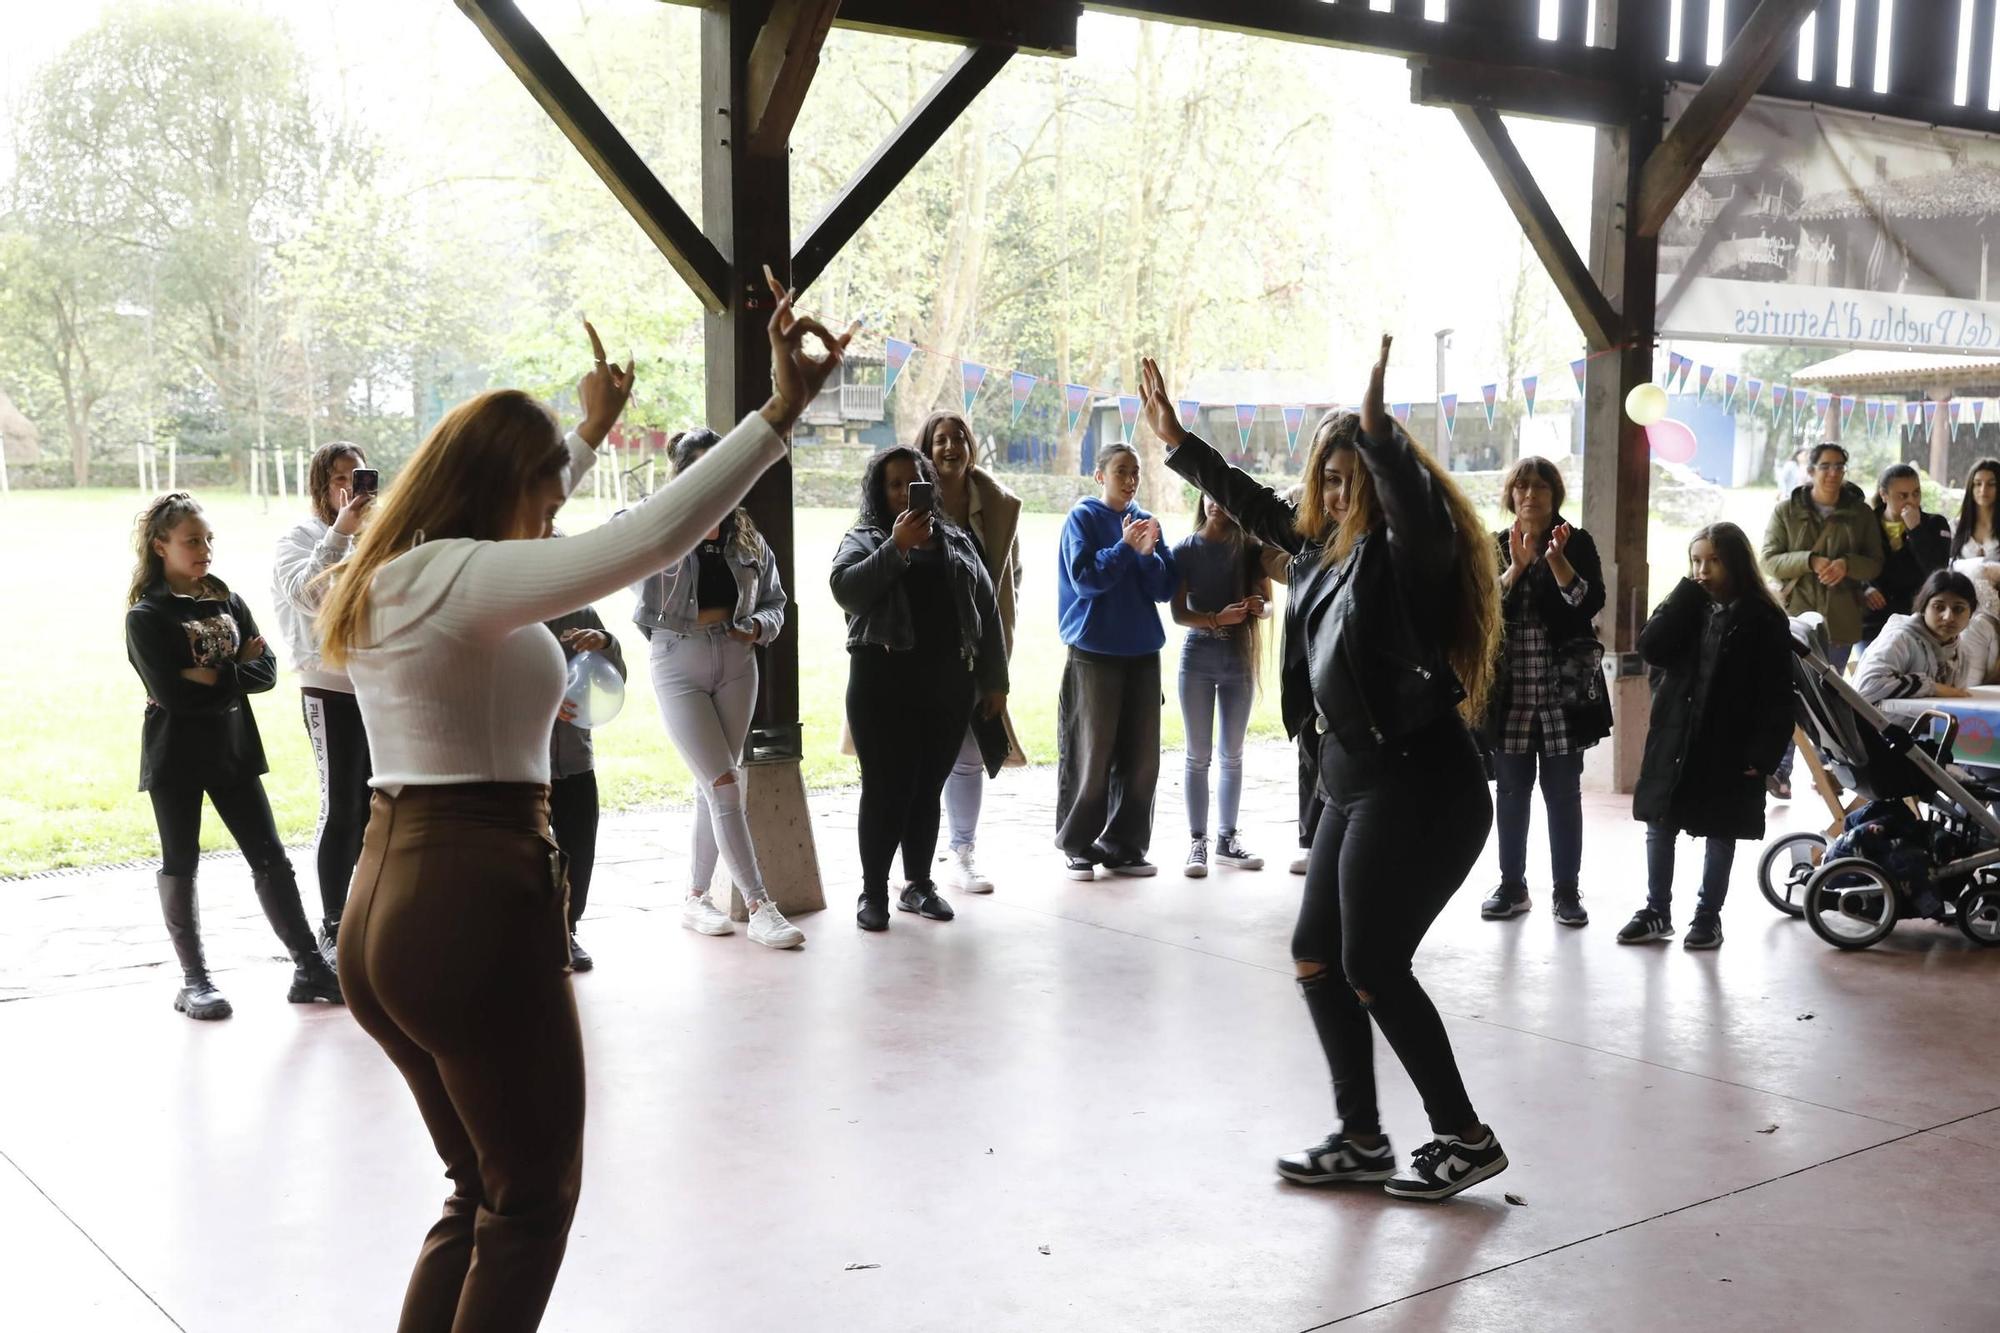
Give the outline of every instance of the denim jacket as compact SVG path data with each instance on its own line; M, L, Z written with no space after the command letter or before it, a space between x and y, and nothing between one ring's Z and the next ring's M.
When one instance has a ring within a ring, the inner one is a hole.
M836 553L830 579L833 596L848 617L848 648L871 646L897 651L913 650L916 640L908 599L900 583L909 563L883 529L862 525L848 531ZM969 532L942 520L934 526L947 560L958 614L962 659L969 664L982 694L1008 690L1007 656L992 579Z
M760 542L760 557L743 556L733 541L724 542L724 549L737 586L737 600L728 623L730 628L750 630L759 645L775 642L783 628L788 599L779 577L773 553L767 543ZM648 633L661 629L684 635L695 633L698 627L698 552L690 552L682 559L633 586L639 602L632 619Z

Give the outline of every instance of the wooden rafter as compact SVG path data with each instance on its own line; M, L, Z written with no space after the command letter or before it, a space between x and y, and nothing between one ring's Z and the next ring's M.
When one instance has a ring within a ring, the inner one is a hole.
M483 34L539 104L648 235L706 308L721 311L727 284L727 265L718 251L511 0L457 0L460 8Z
M1604 350L1620 344L1621 320L1566 233L1497 113L1489 109L1460 107L1455 114L1516 217L1524 233L1593 349Z
M1791 49L1804 18L1816 8L1819 0L1762 0L1667 135L1646 159L1641 182L1637 231L1642 236L1657 236L1710 154L1731 125Z
M808 229L793 258L792 281L802 291L814 280L995 76L1015 52L1010 47L982 46L968 48L926 93Z
M777 0L758 35L748 62L749 100L753 116L748 147L754 155L772 157L783 153L816 71L821 50L841 0Z
M1438 59L1411 60L1413 103L1424 106L1484 108L1503 114L1601 126L1621 126L1629 122L1637 105L1637 95L1629 80L1603 80L1545 70Z
M1080 0L842 0L832 26L905 38L946 42L956 45L996 45L1014 48L1023 54L1059 57L1075 56L1077 24L1084 7ZM728 7L728 0L663 0L667 3L706 8Z

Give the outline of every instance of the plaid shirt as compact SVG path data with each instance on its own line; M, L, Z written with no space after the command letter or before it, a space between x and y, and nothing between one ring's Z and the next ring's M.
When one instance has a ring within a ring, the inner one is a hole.
M1503 648L1509 683L1507 706L1501 726L1501 751L1510 754L1540 753L1550 755L1569 754L1573 749L1566 710L1553 700L1553 645L1524 575L1509 591L1504 601L1505 631ZM1580 607L1588 591L1588 583L1580 574L1569 588L1560 590L1565 602Z

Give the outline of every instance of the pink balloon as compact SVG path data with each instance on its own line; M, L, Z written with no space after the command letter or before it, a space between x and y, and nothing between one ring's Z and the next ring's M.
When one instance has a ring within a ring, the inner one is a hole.
M1666 419L1645 427L1653 456L1661 461L1676 464L1686 464L1693 461L1697 453L1697 439L1691 428L1680 421Z

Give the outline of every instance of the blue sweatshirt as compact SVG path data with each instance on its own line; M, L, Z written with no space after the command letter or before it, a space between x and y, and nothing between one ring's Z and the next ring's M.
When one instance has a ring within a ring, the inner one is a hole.
M1168 543L1162 538L1151 556L1142 556L1123 540L1124 518L1146 519L1151 516L1134 504L1119 512L1095 496L1080 499L1068 514L1061 540L1061 562L1057 588L1060 632L1064 643L1090 652L1116 656L1139 656L1160 651L1166 639L1156 605L1170 600L1179 582Z

